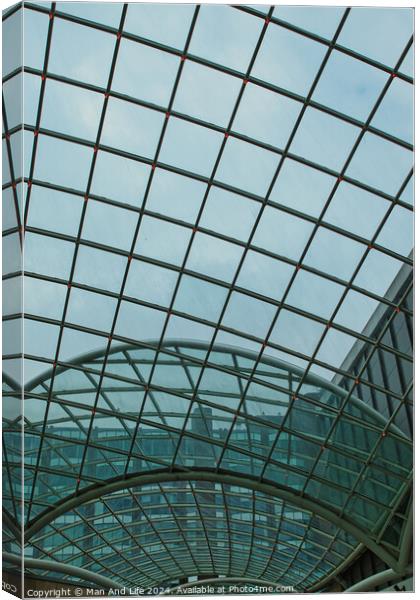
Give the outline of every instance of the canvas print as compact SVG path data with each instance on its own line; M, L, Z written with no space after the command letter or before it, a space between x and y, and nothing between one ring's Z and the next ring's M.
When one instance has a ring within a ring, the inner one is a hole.
M22 598L128 597L413 591L413 357L413 7L384 7L190 4L32 1L9 6L3 14L3 591Z

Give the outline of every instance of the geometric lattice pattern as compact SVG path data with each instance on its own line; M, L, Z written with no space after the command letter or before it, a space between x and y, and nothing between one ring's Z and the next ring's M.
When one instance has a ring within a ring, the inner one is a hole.
M57 561L99 573L122 585L174 584L188 577L221 576L276 581L303 590L322 588L349 558L367 547L397 572L407 518L399 509L410 493L412 476L412 351L410 335L413 201L413 17L410 9L63 3L37 2L17 5L4 15L4 39L16 52L5 58L3 85L4 290L7 298L4 321L4 502L11 531L26 526L27 557ZM25 477L21 478L21 430L25 430ZM19 541L11 537L6 550L19 553ZM23 57L18 50L24 22Z

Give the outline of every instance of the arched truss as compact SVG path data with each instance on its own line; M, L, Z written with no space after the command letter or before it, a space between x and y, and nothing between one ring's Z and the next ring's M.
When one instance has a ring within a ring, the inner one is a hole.
M411 480L411 328L412 143L410 126L412 77L412 13L395 9L390 31L387 11L333 7L321 19L283 7L219 7L184 5L173 10L137 4L88 7L57 3L27 3L4 14L5 33L19 40L23 12L29 47L24 53L25 111L16 110L23 66L6 63L4 82L5 295L9 298L4 317L4 502L7 518L6 552L18 554L22 523L27 528L33 560L95 570L99 576L122 582L169 582L195 574L276 580L281 572L293 585L317 589L367 546L398 573L408 561L410 512L406 512ZM25 478L21 481L21 430L25 429ZM147 69L143 77L133 72L133 65ZM22 386L13 381L24 380L24 411L21 407ZM28 160L21 164L22 136ZM26 355L18 344L24 332ZM290 57L277 69L278 56ZM112 489L129 480L138 484ZM190 103L192 92L205 92Z
M207 361L202 363L209 349L203 342L171 340L155 356L156 341L145 342L143 346L118 346L109 356L100 389L97 385L103 363L103 353L90 353L56 369L53 390L51 369L28 384L25 391L26 464L27 468L26 538L36 557L61 562L82 561L83 568L91 568L122 585L165 583L188 576L208 574L273 580L304 589L315 587L342 567L362 547L369 548L395 571L399 569L400 538L393 547L382 543L383 533L392 526L394 514L411 487L411 441L390 421L341 388L275 358L262 359L245 392L250 366L256 360L252 352L215 344ZM20 423L11 421L5 431L6 448L10 448ZM157 359L156 378L151 386L144 385L149 367ZM195 372L205 368L199 389L194 392ZM13 482L16 466L9 462L9 473ZM42 457L38 456L41 437L44 448Z

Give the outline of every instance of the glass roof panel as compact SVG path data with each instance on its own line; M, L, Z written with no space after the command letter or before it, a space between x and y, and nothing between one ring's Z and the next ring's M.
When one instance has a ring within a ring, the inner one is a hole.
M120 255L86 246L80 246L78 252L75 268L74 276L74 280L79 283L105 290L116 292L120 290L126 264L126 259Z
M118 99L110 98L108 104L101 139L102 143L135 155L145 156L150 159L154 156L158 142L161 129L163 123L164 117L161 113Z
M377 195L370 193L365 190L345 182L341 182L326 211L324 219L327 223L330 223L350 232L370 240L376 232L389 207L389 203ZM395 234L399 235L398 230Z
M285 21L303 29L329 39L333 37L345 10L342 7L304 6L280 6L276 5L273 15L277 18Z
M384 64L393 66L400 56L412 33L413 27L413 16L411 10L404 8L392 8L391 10L380 7L367 8L355 7L351 12L338 39L339 43Z
M4 96L5 284L6 406L20 393L20 335L25 326L25 518L28 534L28 556L55 558L104 575L123 585L174 584L187 577L215 575L272 579L311 592L361 545L393 565L385 525L411 487L410 355L412 212L412 80L403 73L410 69L412 16L408 10L143 4L83 5L62 2L52 15L50 3L28 4L24 9L27 16L24 133L19 132L21 72L6 79ZM23 421L7 409L5 435L9 480L4 499L17 521L21 512L13 508L19 489L15 441ZM5 17L5 37L15 36L22 10ZM18 301L25 269L25 316ZM49 576L48 572L28 569L29 574ZM329 46L341 25L337 46ZM17 66L6 59L6 71ZM63 583L76 579L62 574Z
M183 261L190 238L191 234L187 228L146 216L142 218L140 234L137 240L135 250L136 253L173 264L180 265Z
M216 238L207 234L197 233L194 237L186 265L186 268L219 279L230 282L232 280L238 265L242 252L241 248L234 244Z
M358 263L362 257L365 247L361 244L334 232L321 227L317 231L315 235L304 260L305 264L345 280L350 279Z
M132 244L133 239L136 226L136 219L131 211L118 207L113 206L91 199L88 202L83 225L82 235L84 239L109 246L113 246L125 250L129 250Z
M307 95L327 49L324 46L296 33L275 25L270 25L259 52L252 70L252 75L276 86L303 96ZM283 56L282 69L278 68L278 56Z
M91 163L93 152L91 148L48 136L44 135L39 135L37 151L37 158L34 171L34 177L39 180L74 189L82 190L86 188Z
M45 93L43 102L44 112L40 122L41 127L85 139L91 141L95 141L100 119L103 102L103 97L99 94L70 85L66 85L61 82L49 81L45 88Z
M313 95L313 99L340 112L362 120L366 120L388 78L387 74L361 61L357 60L338 51L333 51L324 70Z
M245 242L248 241L257 216L260 209L260 204L238 194L232 193L220 188L213 186L210 190L206 200L205 206L200 221L200 226L220 233ZM242 215L240 219L235 218L238 214Z
M128 159L109 152L98 151L91 188L91 193L138 207L140 207L146 188L150 170L148 166L140 162ZM117 178L114 176L117 171L121 175Z
M322 165L335 171L341 171L349 154L352 147L356 141L359 131L357 128L343 121L332 117L319 110L310 108L305 113L300 126L291 147L291 152L311 161Z
M257 252L251 250L247 252L237 279L237 285L258 293L278 300L281 298L289 282L291 276L295 268L288 264Z
M271 145L284 148L301 109L301 104L289 98L280 95L249 82L246 87L233 123L233 129L239 133Z
M222 182L235 187L260 196L264 196L267 191L275 172L276 167L279 161L278 156L271 152L262 149L253 144L234 138L230 136L227 142L216 173L216 179Z
M347 170L348 175L379 190L392 195L396 194L409 172L412 162L412 152L383 139L378 136L367 133L363 138Z
M391 84L381 104L372 121L372 125L403 140L412 144L414 142L413 137L413 112L414 108L413 104L414 100L412 85L404 81L394 79Z
M57 19L54 25L51 48L48 65L48 71L77 80L102 87L106 87L115 44L115 36L92 28L83 26L63 19ZM48 15L41 15L46 21L45 28L48 24ZM37 68L42 69L42 63L37 65ZM39 48L39 36L37 44Z
M174 110L223 127L227 126L234 108L241 86L241 80L211 68L186 60L173 106Z
M153 185L150 190L147 199L147 209L151 211L165 215L191 223L195 223L206 187L204 183L182 175L161 169L156 168L153 180Z
M120 46L112 84L112 89L117 92L138 98L156 104L166 106L168 103L180 60L175 56L129 40L123 39ZM150 69L155 73L155 78L150 78Z
M135 260L131 263L124 291L125 295L144 300L144 301L164 306L169 306L175 287L178 276L177 272L140 261Z
M204 5L200 11L191 42L189 50L192 53L240 72L246 72L261 30L261 21L241 12L237 12L233 7L220 5L216 6Z
M194 9L193 5L186 4L173 7L169 4L137 4L133 3L128 5L127 14L124 26L125 31L147 38L166 45L181 49L184 47L193 13Z
M83 198L79 196L74 195L39 186L33 186L31 194L31 201L29 206L28 223L31 226L46 230L52 230L67 235L76 237L78 232L83 204Z
M210 176L215 161L222 142L222 135L207 128L192 124L177 118L170 118L166 131L164 140L160 154L160 161L179 168L190 171L199 175Z
M253 244L282 256L298 261L308 240L313 229L312 223L303 220L271 207L266 207L260 220L257 229L253 238ZM282 236L278 235L281 230Z
M34 11L28 11L24 13L24 26L25 36L15 39L23 39L23 62L25 66L43 70L47 35L49 20L47 15L38 13ZM17 25L17 18L16 23L15 28Z

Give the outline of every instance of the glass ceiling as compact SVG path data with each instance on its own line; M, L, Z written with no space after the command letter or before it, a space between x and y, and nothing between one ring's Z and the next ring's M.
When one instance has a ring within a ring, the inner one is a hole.
M18 5L3 15L4 42L17 53L5 53L3 68L4 375L5 457L8 476L4 500L11 522L27 524L28 557L47 558L99 572L122 584L158 584L208 574L271 580L307 590L323 584L351 554L367 546L393 568L401 546L382 540L411 486L412 442L396 423L411 399L411 383L401 390L369 381L368 366L383 351L411 369L410 351L392 347L384 334L390 322L412 317L399 288L411 277L413 204L413 14L411 9L240 6L41 2ZM393 410L376 410L358 398L363 387L386 393ZM19 439L22 423L25 428L25 482L22 490ZM363 348L367 358L355 374L348 359ZM26 387L23 415L16 408L22 378ZM23 72L18 46L23 26ZM16 505L21 493L25 500L23 514Z

